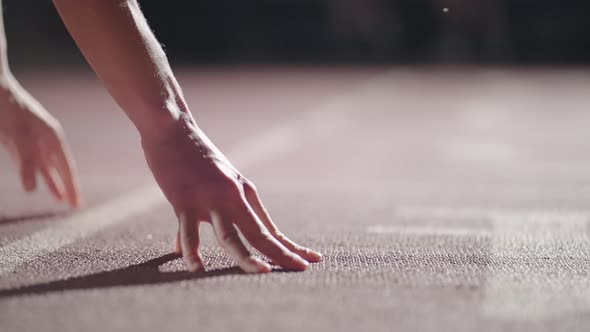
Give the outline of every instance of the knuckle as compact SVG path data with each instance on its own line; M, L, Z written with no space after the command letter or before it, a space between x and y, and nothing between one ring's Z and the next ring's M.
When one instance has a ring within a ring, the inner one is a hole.
M257 191L257 189L255 185L251 181L247 180L246 179L243 183L243 187L245 192L247 195L251 194L255 194Z
M248 181L241 173L236 170L235 173L235 178L238 182L243 184Z
M241 195L241 191L239 186L235 182L235 181L229 178L219 178L207 182L205 185L205 190L209 193L210 197L216 200L223 202L232 202L236 200Z
M277 229L275 228L270 232L273 232L275 238L279 240L288 240L288 238L281 232Z
M269 241L270 241L271 237L270 233L266 231L261 231L263 232L256 233L256 234L252 236L252 240L251 241L255 244L265 243Z
M239 197L240 194L241 196L241 191L239 187L236 183L232 181L228 181L228 183L223 187L222 191L224 196L228 198L235 198Z

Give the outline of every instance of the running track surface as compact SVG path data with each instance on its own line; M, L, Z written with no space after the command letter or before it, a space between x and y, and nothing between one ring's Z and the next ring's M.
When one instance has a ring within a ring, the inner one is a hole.
M186 95L199 124L245 175L256 183L269 210L284 232L295 240L324 253L324 260L302 273L278 271L264 275L242 275L231 259L219 248L206 224L202 249L209 272L195 275L186 272L181 259L172 254L176 225L172 212L153 184L141 153L136 132L93 76L86 72L22 74L23 84L62 121L77 160L87 208L72 213L50 200L45 188L33 195L22 194L15 171L4 152L0 157L0 331L24 331L475 331L587 331L590 326L590 121L589 102L590 73L580 69L382 68L185 69L177 70Z

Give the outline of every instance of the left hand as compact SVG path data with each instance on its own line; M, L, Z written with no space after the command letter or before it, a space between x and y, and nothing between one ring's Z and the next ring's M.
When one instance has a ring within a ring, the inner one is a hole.
M10 75L3 75L0 79L0 141L19 165L21 179L24 189L30 193L37 188L36 174L40 173L54 197L60 201L64 201L73 207L80 207L82 202L74 163L62 129L58 121L46 111L44 107L19 85L17 81Z

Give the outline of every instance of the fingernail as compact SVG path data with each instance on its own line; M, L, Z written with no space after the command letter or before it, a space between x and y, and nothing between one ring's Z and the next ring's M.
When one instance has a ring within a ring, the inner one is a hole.
M322 259L323 255L321 253L308 249L308 254L310 255L314 262L318 262Z
M309 262L298 255L297 254L293 254L295 262L296 260L299 265L300 265L300 269L297 269L302 271L305 270L306 270L309 265Z
M302 258L301 257L301 261L306 268L309 266L309 262L306 260Z

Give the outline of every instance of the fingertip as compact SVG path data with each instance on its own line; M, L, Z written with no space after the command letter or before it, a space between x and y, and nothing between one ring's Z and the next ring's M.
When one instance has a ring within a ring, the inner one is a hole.
M75 200L67 199L67 202L68 204L71 208L76 210L81 208L82 207L80 203L81 202L79 202Z
M70 183L65 183L65 187L66 187L65 191L64 196L73 208L80 208L84 206L85 205L85 201L82 196L77 186L78 185L73 185Z
M307 270L307 269L309 266L309 262L305 260L302 259L302 262L301 267L299 271L303 271Z
M267 263L255 257L251 256L246 260L248 264L243 264L244 266L240 267L247 273L267 273L272 271L272 267Z
M316 263L321 261L322 257L322 254L311 249L299 246L296 246L298 247L292 249L292 251L308 262L312 263Z
M78 209L79 207L79 203L78 201L71 198L66 195L68 194L64 195L63 199L60 200L62 201L66 201L69 206L74 209Z
M293 260L294 264L289 264L291 265L285 268L287 268L294 271L305 271L308 267L309 266L309 262L298 255L297 254L293 254Z
M194 256L184 257L185 265L186 265L189 272L201 272L205 270L203 264Z
M307 249L306 252L305 259L312 263L316 263L321 261L323 256L321 253L314 251L310 249Z
M272 267L267 263L265 262L259 261L257 268L259 273L268 273L272 271Z
M25 191L30 193L34 191L36 188L36 182L34 178L30 177L26 177L24 178L23 179L23 186L25 190Z
M204 272L205 270L203 266L198 264L194 264L187 266L187 268L188 271L193 273Z
M71 202L71 206L75 209L79 209L83 208L86 204L85 200L80 196L78 196L73 199L73 200L69 201Z
M54 193L53 195L55 199L59 202L64 202L64 198L62 194L58 193Z

